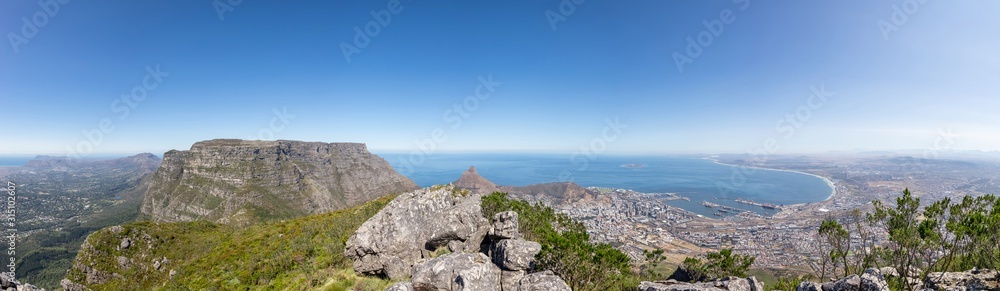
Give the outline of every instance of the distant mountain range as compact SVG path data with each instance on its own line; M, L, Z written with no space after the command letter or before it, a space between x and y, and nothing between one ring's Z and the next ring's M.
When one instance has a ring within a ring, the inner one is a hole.
M462 173L459 179L452 183L454 185L460 188L487 194L495 191L506 192L510 197L523 200L537 202L542 202L548 205L564 205L582 202L594 202L601 199L597 193L572 182L560 182L544 183L525 186L499 186L483 177L479 175L474 166L471 166L468 170Z

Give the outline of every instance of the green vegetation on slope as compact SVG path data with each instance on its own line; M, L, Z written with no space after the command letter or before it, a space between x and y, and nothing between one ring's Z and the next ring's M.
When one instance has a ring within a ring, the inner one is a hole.
M921 208L920 198L914 196L906 188L891 207L878 201L873 201L874 211L863 215L856 209L847 219L837 220L831 217L824 221L819 230L823 249L830 250L824 260L822 274L826 274L826 264L830 265L831 273L842 270L841 274L856 274L870 267L890 266L898 270L923 270L919 275L922 282L930 272L944 271L948 272L965 271L973 268L1000 269L1000 246L996 243L1000 237L996 230L1000 228L1000 198L994 195L966 196L954 202L948 197ZM889 282L892 289L903 289L908 287L901 277L893 277ZM877 233L888 234L889 244L875 245ZM849 241L857 236L859 243L853 244Z
M630 260L628 256L608 244L597 244L589 242L589 237L583 224L562 213L557 213L552 209L540 204L532 204L524 201L507 199L506 193L497 192L482 198L483 215L491 220L495 213L506 211L516 211L519 216L519 229L526 239L539 242L542 246L542 250L536 257L540 269L553 271L566 281L573 290L626 290L635 289L639 282L639 278L631 269Z
M730 249L725 248L717 252L708 252L704 260L693 257L688 257L683 261L682 266L694 281L700 281L711 280L731 276L742 277L746 277L748 271L755 260L753 256L736 254Z
M357 207L285 221L263 224L242 228L201 221L196 222L164 223L142 222L124 225L119 232L109 229L100 230L86 240L93 249L82 251L78 258L79 264L103 272L109 280L100 284L87 285L93 290L147 290L151 289L230 290L318 289L323 290L383 290L389 282L381 279L357 276L351 268L352 262L343 255L346 241L362 224L385 206L395 196L387 196ZM66 276L76 283L86 283L87 271L75 267ZM133 238L132 246L123 249L119 246L124 238ZM124 265L119 257L130 259ZM160 262L160 269L155 268L155 262Z

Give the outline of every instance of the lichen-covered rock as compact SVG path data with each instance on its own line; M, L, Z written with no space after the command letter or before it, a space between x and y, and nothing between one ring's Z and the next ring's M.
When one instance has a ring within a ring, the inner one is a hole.
M806 281L808 282L802 282L797 286L796 291L825 291L822 289L822 285L819 284L814 282L810 282Z
M492 226L489 230L488 235L490 238L495 240L520 238L518 216L517 212L511 211L506 211L504 212L496 213L493 217L493 221Z
M65 278L60 281L60 286L66 291L83 291L88 290L85 286L73 282L68 279Z
M501 270L490 262L489 258L481 253L451 253L414 266L414 272L411 280L414 290L421 291L500 291Z
M520 280L517 291L571 291L570 287L559 277L550 271L545 271L543 272L533 273L525 276ZM510 289L504 289L504 291L508 291Z
M834 282L831 290L838 291L856 290L860 290L861 282L860 276L856 275L851 275L840 279Z
M926 280L926 287L936 290L1000 290L1000 272L995 270L983 269L975 269L970 271L960 272L933 272L929 274Z
M224 139L196 142L188 151L171 150L165 153L160 167L153 175L140 211L158 221L183 221L202 220L241 225L261 221L293 218L355 206L382 196L413 190L418 188L411 180L399 174L383 159L369 152L363 143L332 143L289 141L253 141Z
M729 277L709 282L689 283L683 283L662 281L652 282L640 282L639 291L718 291L722 290L735 291L763 291L763 283L752 277L747 278Z
M501 283L501 289L505 291L517 291L519 287L521 279L528 273L522 270L517 271L502 271L500 283Z
M392 285L385 290L386 291L414 291L414 289L411 282L399 282Z
M851 275L832 282L828 282L821 285L813 282L803 282L797 287L796 291L817 291L821 290L826 291L888 291L890 290L881 270L874 268L868 268L860 275Z
M541 250L541 245L536 242L519 239L504 239L495 243L492 249L493 262L505 270L528 270L534 268L535 257Z
M372 275L384 275L394 279L404 279L411 274L411 267L422 258L428 258L430 253L438 248L448 246L451 242L453 248L458 249L452 242L458 241L465 245L461 249L478 251L489 227L488 221L482 216L481 195L462 192L450 186L429 188L401 194L365 223L348 239L344 255L353 260L354 270L360 273Z
M860 277L861 281L860 286L860 290L865 291L888 291L890 290L886 281L880 270L875 268L868 268L862 273Z
M5 290L28 291L44 291L44 289L39 288L33 285L20 282L14 278L10 273L4 272L0 274L0 290Z

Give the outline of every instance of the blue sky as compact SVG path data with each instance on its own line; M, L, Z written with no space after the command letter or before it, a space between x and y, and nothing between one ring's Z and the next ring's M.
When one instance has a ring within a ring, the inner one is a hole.
M1000 70L998 1L580 1L362 1L231 1L140 1L0 2L0 106L3 122L0 154L86 154L155 152L187 148L194 142L213 138L274 139L365 142L375 151L495 151L667 153L741 153L767 146L779 154L864 149L947 149L1000 150ZM359 42L355 29L373 31ZM678 70L677 55L691 59ZM357 48L347 61L344 46ZM478 87L492 79L494 91ZM822 90L825 102L810 95Z

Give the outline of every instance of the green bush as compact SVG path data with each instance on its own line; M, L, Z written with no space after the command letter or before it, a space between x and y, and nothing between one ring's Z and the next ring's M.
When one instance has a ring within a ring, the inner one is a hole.
M704 261L697 258L689 257L684 260L681 268L685 270L693 281L702 281L721 278L729 276L743 277L747 277L747 272L755 260L755 258L749 255L742 255L733 253L731 249L726 248L716 252L708 252Z
M592 243L584 225L565 214L557 213L551 208L538 203L532 204L524 201L508 199L506 193L496 192L482 198L483 215L490 219L497 213L505 211L516 211L519 216L519 229L526 239L539 242L542 246L542 250L536 257L539 269L552 271L564 279L573 290L634 290L639 282L638 276L632 272L629 257L610 245L601 243Z

